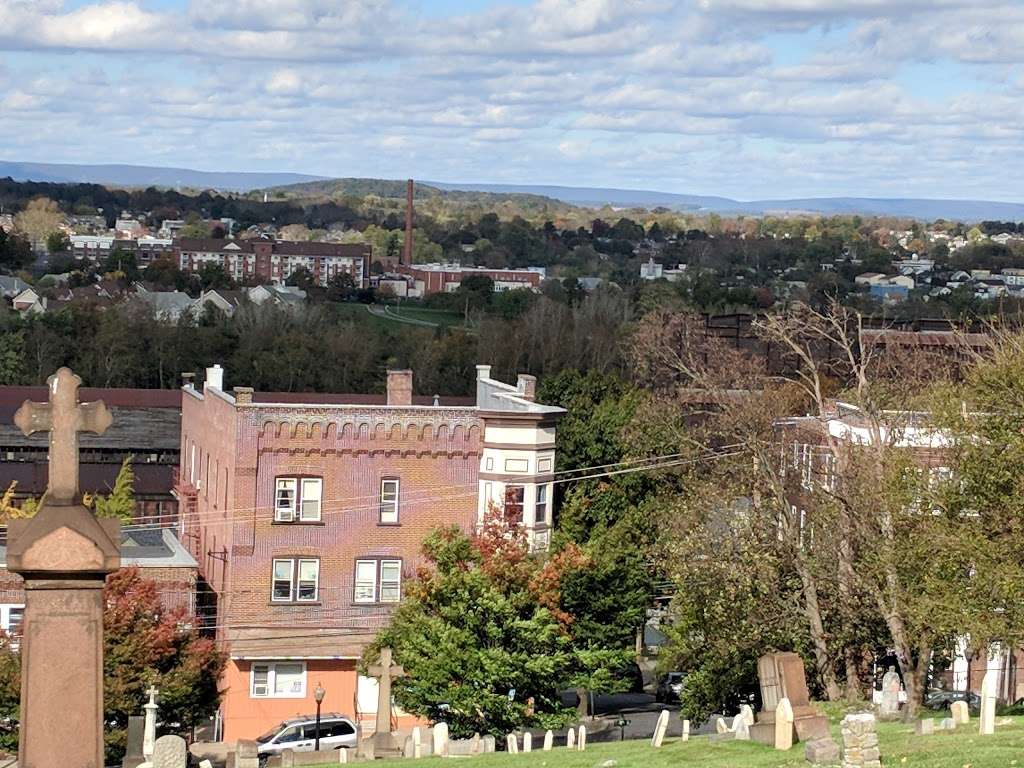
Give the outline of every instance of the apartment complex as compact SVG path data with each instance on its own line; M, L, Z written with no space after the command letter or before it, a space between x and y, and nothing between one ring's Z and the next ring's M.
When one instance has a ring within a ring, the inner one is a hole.
M274 284L283 284L291 274L300 269L308 270L316 284L326 286L337 274L349 273L357 287L366 287L371 259L371 247L366 244L345 244L321 242L297 242L266 239L237 240L180 238L174 241L174 250L180 269L193 273L207 264L219 264L235 282L257 279Z
M202 389L186 384L182 394L181 466L177 489L182 505L181 538L197 558L205 592L214 595L217 633L230 658L223 680L222 737L226 740L255 737L283 719L316 711L312 693L319 683L327 692L325 711L351 711L369 727L376 709L376 681L358 676L356 662L402 597L404 586L420 562L422 540L433 529L454 524L473 531L493 503L517 510L534 548L547 548L552 515L555 427L562 410L534 402L534 377L521 376L515 386L492 379L488 366L478 366L475 398L414 398L411 371L389 371L386 396L292 395L264 396L246 388L224 389L222 368L208 368Z

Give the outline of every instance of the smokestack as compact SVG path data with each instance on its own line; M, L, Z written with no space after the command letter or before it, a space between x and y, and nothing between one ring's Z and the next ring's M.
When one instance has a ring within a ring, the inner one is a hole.
M412 264L412 242L413 220L413 209L414 181L410 178L407 182L405 234L404 245L400 264L408 266Z

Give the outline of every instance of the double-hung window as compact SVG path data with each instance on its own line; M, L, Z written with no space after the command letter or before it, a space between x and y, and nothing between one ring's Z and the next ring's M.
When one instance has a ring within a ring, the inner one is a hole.
M321 478L278 477L276 481L275 496L275 522L316 522L321 520L322 489L323 483Z
M538 485L535 489L536 494L534 526L542 526L547 524L548 504L548 485Z
M401 573L402 561L395 559L361 559L356 561L354 603L392 603L399 602L401 597Z
M379 520L381 524L397 524L399 520L399 480L396 478L386 478L381 481L380 491Z
M251 678L251 698L304 698L306 686L306 672L305 665L300 662L277 662L275 663L256 663L252 665Z
M520 485L507 485L505 491L505 497L504 508L509 518L521 523L524 521L523 513L524 511L525 487Z
M314 558L287 558L283 559L274 559L273 565L272 602L316 602L318 598L319 586L319 560Z

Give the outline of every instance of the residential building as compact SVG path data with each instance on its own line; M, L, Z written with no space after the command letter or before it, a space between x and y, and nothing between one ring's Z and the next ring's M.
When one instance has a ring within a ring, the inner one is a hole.
M15 276L0 275L0 296L6 299L13 299L24 291L30 287L25 281Z
M123 461L129 457L135 475L136 519L142 521L176 521L178 503L173 494L174 468L179 464L180 436L180 392L170 390L81 388L80 397L83 402L103 400L113 414L113 423L103 435L84 433L80 436L80 485L83 492L108 494L112 488ZM14 499L39 498L46 489L48 474L48 434L43 432L26 437L13 423L14 414L25 400L47 401L46 387L0 387L0 493L4 492L11 482L16 482Z
M555 425L563 409L535 403L535 378L521 375L516 386L491 379L489 366L477 366L476 398L414 397L411 371L389 371L386 395L260 394L242 386L226 392L223 368L208 368L202 389L188 383L182 390L181 460L177 492L182 504L182 536L199 563L200 576L215 605L217 633L229 658L222 682L222 739L253 738L285 718L315 711L313 691L318 683L327 691L324 710L351 711L369 729L376 706L375 680L359 677L355 665L369 642L386 623L421 560L422 539L435 528L455 524L471 532L495 504L517 512L533 548L547 548L552 517Z
M223 267L229 276L238 283L252 280L281 285L294 273L301 268L308 270L317 285L326 286L337 274L348 273L358 287L366 287L372 247L367 244L351 244L279 241L268 238L242 240L181 238L174 241L174 249L180 269L194 273L207 264L217 264Z
M27 288L12 298L12 309L17 312L23 317L33 314L39 314L46 311L47 303L46 299L42 297L32 288Z
M1001 272L1005 285L1012 288L1019 288L1024 286L1024 269L1014 268L1004 268Z
M158 319L170 322L176 322L183 316L191 312L197 300L180 291L150 291L142 289L129 299L135 304L149 308Z
M655 262L652 255L648 261L641 264L640 269L640 278L644 280L650 280L665 279L671 282L678 280L685 274L686 264L680 264L676 269L665 268L662 264Z
M411 297L420 297L437 293L457 291L463 280L472 275L483 275L493 280L493 291L500 292L523 288L538 290L546 275L546 269L542 267L530 267L523 269L494 269L453 264L431 263L427 264L399 265L394 270L411 278L413 283L406 294Z
M886 275L882 273L872 272L867 272L855 276L854 283L858 286L869 286L880 283L886 279Z

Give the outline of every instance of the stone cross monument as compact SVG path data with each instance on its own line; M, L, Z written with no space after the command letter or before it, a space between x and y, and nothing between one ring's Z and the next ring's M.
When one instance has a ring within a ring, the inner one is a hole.
M60 765L103 768L103 589L106 575L120 568L119 523L115 520L99 520L81 504L78 486L78 432L104 433L113 418L102 402L78 404L80 379L65 367L48 379L49 403L25 402L15 415L15 423L26 435L49 431L49 485L42 506L35 517L10 521L8 528L7 568L24 578L26 603L21 646L21 714L18 764L24 768L41 768ZM54 724L69 738L54 738Z
M385 647L380 650L378 664L370 666L368 670L369 674L378 679L378 701L375 731L373 738L375 756L397 754L400 750L397 741L391 733L391 683L394 678L403 677L405 673L402 667L392 664L392 653L391 648Z

